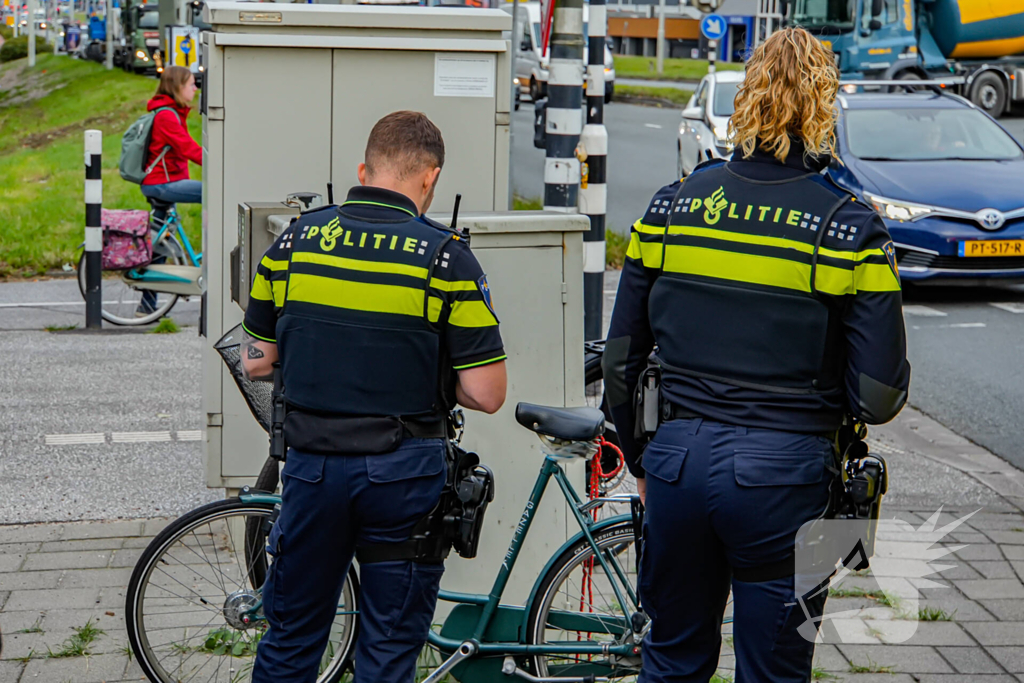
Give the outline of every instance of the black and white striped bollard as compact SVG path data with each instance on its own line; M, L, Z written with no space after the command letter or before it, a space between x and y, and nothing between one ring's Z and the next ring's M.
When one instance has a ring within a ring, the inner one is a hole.
M102 146L102 132L98 130L86 130L85 135L85 235L86 325L86 329L98 329L102 327L101 261L103 242L101 218L102 196L101 158Z
M550 44L550 56L547 85L545 185L544 210L574 213L578 210L578 191L580 180L580 162L575 155L583 124L581 111L583 78L583 0L562 0L555 6Z
M588 55L586 101L587 112L586 123L580 139L582 151L586 154L579 193L579 211L590 217L591 228L584 236L584 317L586 341L600 339L603 335L603 279L606 261L605 232L606 228L607 162L608 134L603 122L603 113L605 90L605 76L606 7L605 0L590 0L588 31Z

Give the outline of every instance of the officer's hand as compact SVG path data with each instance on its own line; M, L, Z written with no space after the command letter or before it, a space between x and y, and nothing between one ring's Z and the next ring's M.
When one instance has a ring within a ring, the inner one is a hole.
M642 478L637 478L636 481L637 488L637 492L643 504L646 505L646 479Z

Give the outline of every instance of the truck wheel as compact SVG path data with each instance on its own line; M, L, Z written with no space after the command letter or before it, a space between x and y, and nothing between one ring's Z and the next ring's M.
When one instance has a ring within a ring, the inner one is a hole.
M535 78L531 77L529 88L529 93L532 101L536 102L537 100L541 99L542 95L539 85Z
M994 118L999 118L1003 113L1005 107L1007 94L1004 82L997 74L990 72L985 72L976 79L972 88L970 98L973 103Z

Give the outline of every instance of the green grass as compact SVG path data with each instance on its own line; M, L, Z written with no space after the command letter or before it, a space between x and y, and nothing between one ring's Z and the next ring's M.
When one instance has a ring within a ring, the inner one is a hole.
M867 658L868 664L866 665L851 664L849 669L851 673L882 673L889 674L893 673L893 666L889 665L880 665L875 662L869 657Z
M56 651L47 648L47 658L63 658L87 656L91 654L90 646L100 635L104 635L105 631L95 626L90 619L85 625L74 629L75 634L63 642L61 648Z
M836 675L825 671L815 666L812 670L812 679L816 680L837 679L839 678Z
M953 614L950 614L941 609L932 607L925 607L918 610L918 621L953 621L956 611L954 610Z
M44 630L40 627L41 622L41 618L36 620L32 626L24 629L17 630L12 632L14 634L25 634L44 633Z
M658 74L656 70L656 59L639 56L614 56L616 78L640 78L656 80L698 81L707 74L708 64L707 60L702 60L675 58L668 58L664 60L664 70L662 74ZM744 64L716 62L716 70L740 71L744 69ZM616 94L621 86L616 84Z
M513 210L520 211L536 211L543 210L543 201L539 198L525 198L515 195L513 198Z
M72 330L77 328L77 324L70 324L66 325L47 325L44 329L49 332L67 331Z
M153 334L171 334L180 332L180 328L172 318L166 317L161 319L155 328L149 332Z
M12 69L21 71L13 86L0 95L0 278L34 276L75 261L77 248L84 238L83 165L83 131L92 127L103 131L103 187L105 208L130 209L149 208L138 187L122 180L117 171L122 131L145 111L145 103L157 89L155 80L118 71L107 72L101 64L49 54L39 56L36 68L29 71L25 59L0 65L0 79ZM199 205L179 206L189 238L196 244L201 243L201 214ZM197 141L201 136L201 118L194 112L189 118L190 132ZM200 168L191 166L192 178L201 178Z
M626 101L639 99L652 101L654 103L670 107L674 106L683 107L688 103L692 95L692 91L670 87L617 85L615 90L616 98Z
M886 596L881 590L872 590L868 591L858 587L851 587L849 588L831 588L829 591L829 597L844 598L854 597L861 598L867 598L880 601L884 600Z

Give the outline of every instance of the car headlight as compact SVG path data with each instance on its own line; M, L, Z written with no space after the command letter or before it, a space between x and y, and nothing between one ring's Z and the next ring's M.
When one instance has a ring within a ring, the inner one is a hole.
M879 214L887 218L903 221L913 221L936 211L935 207L899 200L895 200L866 193L865 197L869 200Z
M135 55L137 59L147 59L147 55L141 50L137 50L136 55Z
M730 150L734 147L728 137L728 128L724 126L714 126L713 131L716 145Z

